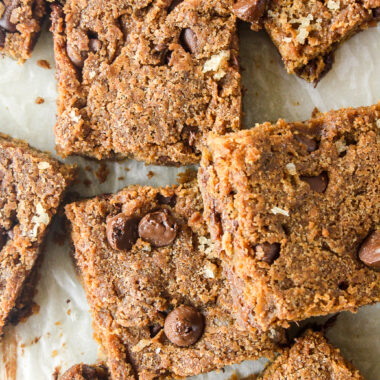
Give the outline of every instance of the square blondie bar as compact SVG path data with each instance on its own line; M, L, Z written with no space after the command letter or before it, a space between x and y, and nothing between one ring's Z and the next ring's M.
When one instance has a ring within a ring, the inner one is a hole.
M334 61L334 52L340 44L358 32L376 24L380 19L380 0L298 0L294 1L288 0L238 0L234 6L234 12L240 18L251 23L252 29L256 30L264 26L279 51L288 72L297 75L306 80L317 84L322 77L331 69Z
M276 324L287 326L289 321L298 321L309 317L347 310L354 311L360 306L380 301L380 159L380 103L374 106L355 109L350 108L316 115L309 121L288 123L281 119L275 124L266 123L244 131L222 137L210 136L203 157L199 174L199 181L205 205L205 217L221 258L229 267L229 279L236 287L235 309L249 325L259 325L264 329Z
M302 337L298 338L292 347L286 350L272 363L266 368L263 374L259 376L259 380L322 380L336 379L347 380L364 380L357 369L349 362L342 357L339 350L328 343L321 333L308 330Z
M46 5L45 0L2 0L0 3L0 54L8 56L21 62L29 58L37 39L41 29L41 24L46 11Z
M108 357L108 365L112 379L136 378L141 379L186 377L221 368L227 365L263 356L272 357L275 351L281 350L279 345L284 339L283 331L274 329L265 334L257 330L248 331L240 327L231 313L231 299L228 286L219 260L215 257L202 216L202 201L197 187L192 185L182 185L166 188L156 188L137 186L129 187L115 194L77 202L66 206L66 214L71 224L75 261L82 279L94 321L94 329Z
M112 0L105 2L98 0L75 1L67 0L63 8L57 5L53 6L52 19L58 82L58 118L55 130L57 149L62 156L76 154L94 157L98 159L134 157L147 163L170 165L191 164L200 161L200 149L209 130L219 134L240 129L241 99L240 76L238 66L238 43L235 17L231 12L232 0L168 0L140 1Z
M75 175L75 168L60 163L46 154L33 149L22 141L0 134L0 247L1 251L0 266L0 335L5 324L9 322L15 322L30 311L35 282L37 281L37 270L39 265L42 248L47 229L60 204L66 189L73 182Z

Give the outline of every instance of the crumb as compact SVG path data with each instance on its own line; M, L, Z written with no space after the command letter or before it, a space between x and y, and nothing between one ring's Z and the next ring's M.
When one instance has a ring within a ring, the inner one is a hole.
M94 170L90 167L92 166L86 165L85 168L86 171L91 172Z
M156 174L152 171L150 171L147 173L147 177L150 179Z
M51 67L50 63L46 60L38 60L37 63L37 65L45 69L51 69Z
M117 180L121 181L125 179L125 177L123 176L121 176L117 178L119 179Z
M126 166L124 170L127 172L131 171L129 170L131 169L127 167Z
M52 353L52 355L51 355L53 358L57 356L58 355L58 351L57 350L53 350Z
M59 321L55 322L56 327L57 326L60 326L62 323Z
M197 172L193 169L186 169L185 172L181 172L177 174L177 181L179 184L183 184L195 179L197 175Z
M70 298L69 300L68 298L66 301L67 304L71 302Z
M107 165L105 163L101 163L97 171L95 171L95 174L100 183L104 183L107 179L109 173L109 169Z
M40 310L40 305L36 304L38 303L33 303L32 308L32 315L36 315L39 314Z
M60 374L61 368L62 367L58 366L54 369L53 375L52 373L53 379L53 380L57 380Z
M86 180L83 180L83 184L87 187L89 187L92 183L92 181L88 179L84 179Z
M67 315L71 315L71 309L68 309L67 311Z
M43 104L45 101L45 99L41 97L37 97L35 101L36 104Z

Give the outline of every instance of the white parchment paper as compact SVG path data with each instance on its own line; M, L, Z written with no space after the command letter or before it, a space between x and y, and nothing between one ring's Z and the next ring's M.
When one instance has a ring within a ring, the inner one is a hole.
M265 33L253 33L243 24L241 28L241 49L244 85L246 89L244 101L245 125L250 126L257 122L273 121L281 117L291 121L308 119L314 107L324 111L340 107L370 105L380 100L380 26L361 33L344 44L338 51L333 69L316 88L293 76L286 74L277 51ZM60 231L57 222L50 234L35 300L41 311L16 327L8 325L4 340L0 343L0 380L37 380L52 379L55 369L63 371L73 364L80 362L92 363L102 358L97 344L93 339L93 331L84 292L76 277L70 257L68 243L60 247L53 238L54 232ZM0 131L26 140L35 147L54 153L53 127L55 120L56 81L51 36L45 30L30 61L21 66L9 59L0 60ZM356 314L342 313L328 333L331 342L338 346L346 358L352 360L368 380L380 380L380 304L363 308ZM93 161L71 158L68 162L76 162L81 166L80 179L82 183L74 188L82 195L89 196L106 192L114 192L129 184L165 185L175 182L177 174L185 169L149 167L134 161L119 163L106 163L110 173L105 183L100 184L94 173L84 169L87 165L96 170L101 166ZM260 371L266 360L254 361L200 377L204 379L228 379L234 371L243 376ZM52 70L41 68L37 63L42 58L51 64ZM44 97L44 104L35 104L36 97ZM148 178L148 171L153 171L155 176Z

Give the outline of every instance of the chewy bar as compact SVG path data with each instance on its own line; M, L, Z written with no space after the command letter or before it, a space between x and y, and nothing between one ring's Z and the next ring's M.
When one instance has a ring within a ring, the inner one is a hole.
M62 156L77 154L94 157L98 159L132 157L150 164L171 165L184 165L200 161L200 150L209 131L220 135L240 128L241 98L240 76L238 65L238 42L235 17L230 10L233 0L136 1L110 0L106 2L98 0L75 1L67 0L63 8L55 4L52 11L52 25L58 81L58 118L55 130L57 149Z
M279 344L285 340L282 329L273 329L264 334L256 330L248 331L240 327L231 313L231 299L220 261L216 258L202 218L203 206L197 186L187 184L165 188L157 188L137 186L128 187L116 194L74 203L66 206L66 214L71 224L71 234L75 249L75 261L82 279L93 317L96 334L108 357L107 365L113 379L130 379L173 378L191 376L221 368L227 365L264 356L273 357L275 351L281 351Z
M4 325L9 322L16 322L30 311L41 253L47 229L60 204L66 189L75 180L75 170L72 166L63 165L48 155L31 148L25 142L0 134L0 247L1 251L0 266L0 335L3 331Z
M380 301L380 142L380 103L370 107L343 109L315 115L310 121L290 123L280 120L275 124L266 123L244 131L222 137L210 136L202 159L199 180L205 206L205 217L220 256L229 268L229 280L235 286L234 308L247 325L259 326L264 329L277 324L288 327L288 321L298 321L310 317L348 310L355 311L360 306Z

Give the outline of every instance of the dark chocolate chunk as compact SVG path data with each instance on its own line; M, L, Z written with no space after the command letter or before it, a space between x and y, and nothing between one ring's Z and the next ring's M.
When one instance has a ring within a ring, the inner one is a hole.
M321 193L325 192L326 189L328 185L328 176L326 172L324 172L320 174L321 175L311 177L301 176L300 179L305 182L309 184L311 190Z
M281 245L278 243L272 243L274 244L267 243L264 243L256 245L255 249L256 257L260 260L265 262L269 264L271 264L279 257L280 253Z
M172 244L175 239L177 235L178 226L173 217L168 210L164 209L162 210L150 213L144 216L141 220L138 227L138 232L140 237L151 244L156 247L161 247L166 246Z
M10 19L11 19L12 12L18 5L18 1L13 1L10 5L6 6L5 10L0 20L0 27L4 29L8 32L9 32L13 33L17 31L16 26L16 25L12 23Z
M359 257L362 262L369 267L377 269L380 269L380 230L377 230L367 237L365 241L362 244L359 251Z
M268 1L266 0L239 0L234 4L233 10L236 16L245 21L250 22L257 22L264 14L266 10Z
M165 320L164 331L168 339L174 344L181 347L187 347L197 342L203 333L204 327L204 320L203 315L194 308L190 306L185 306L183 305L178 307L168 314Z
M120 250L130 250L135 243L138 237L137 227L138 225L138 218L128 216L122 213L115 216L107 218L106 233L108 242L113 249Z
M189 28L185 28L182 32L180 37L181 43L185 50L186 51L191 53L195 53L196 52L198 47L197 44L197 39L196 34Z

